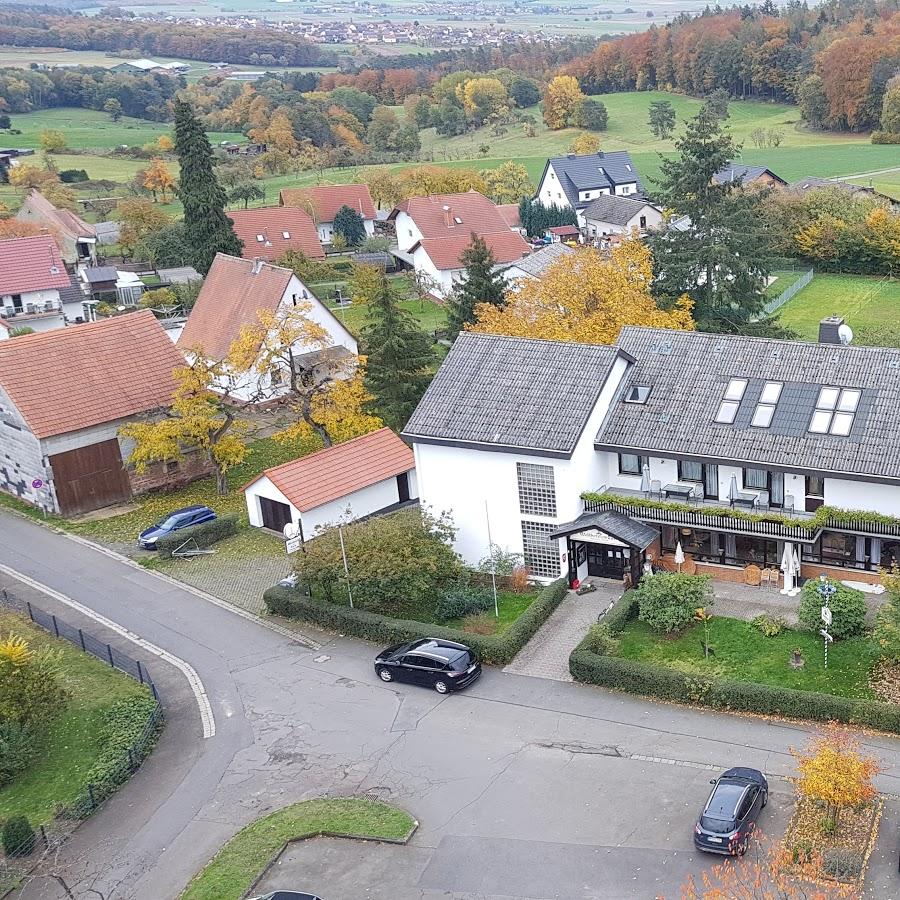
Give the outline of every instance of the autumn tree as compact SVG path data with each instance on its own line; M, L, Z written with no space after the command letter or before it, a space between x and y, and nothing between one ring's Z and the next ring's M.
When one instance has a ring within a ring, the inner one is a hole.
M388 169L373 170L367 177L367 183L374 201L379 209L384 205L392 208L400 199L400 188L397 181Z
M894 565L888 570L882 571L882 581L887 591L887 599L878 610L873 638L878 647L882 657L893 663L900 663L900 569Z
M803 80L800 84L797 91L797 101L801 111L802 118L811 128L826 128L829 122L829 104L823 81L820 75L813 73Z
M119 242L123 248L130 252L142 241L161 230L171 223L169 216L150 201L143 198L127 198L120 201L117 208L120 223Z
M456 287L448 302L448 331L454 339L464 327L474 322L476 318L476 309L479 305L497 309L503 302L506 282L502 274L496 271L496 261L491 250L482 236L473 233L471 243L461 254L460 261L464 269L462 280Z
M508 111L510 103L508 93L502 82L495 78L487 77L477 77L469 80L457 87L457 95L468 118L476 125L480 125Z
M265 190L261 185L254 181L245 181L237 184L232 187L228 194L229 201L233 203L243 203L243 208L247 209L250 201L258 200L265 201Z
M544 121L550 129L557 130L572 125L577 104L582 100L584 96L575 77L568 75L558 75L551 80L544 94L543 113Z
M667 140L674 132L676 121L676 112L670 101L666 100L651 101L649 109L649 127L658 140Z
M825 804L830 821L836 826L842 809L869 802L877 795L872 779L880 771L876 759L862 754L859 743L856 738L847 731L832 724L820 735L814 738L806 750L792 752L796 760L799 774L797 789L800 796Z
M485 194L487 190L483 177L476 171L464 168L453 168L430 165L407 168L396 176L397 194L397 202L413 197L428 196L434 194L464 193L469 190L475 190Z
M484 181L488 197L497 204L518 203L522 198L534 196L535 186L529 176L526 167L510 160L495 168L482 170L479 174Z
M167 153L173 151L174 147L174 141L168 134L162 134L157 138L156 147L159 152Z
M150 166L143 173L143 186L152 193L155 203L159 193L163 202L167 202L168 191L175 189L175 180L164 160L158 156L151 160Z
M39 140L41 149L48 153L61 153L66 149L67 143L66 138L63 132L58 130L47 129L43 130L39 133Z
M580 155L586 155L595 154L601 149L601 144L599 138L595 135L586 132L582 132L573 139L571 146L571 152Z
M889 134L900 135L900 76L896 76L888 81L882 102L880 125L881 130Z
M121 103L117 98L111 97L104 102L103 111L110 115L113 122L118 122L122 115L123 111Z
M608 257L593 248L582 247L558 260L538 279L525 280L508 293L504 307L483 304L476 307L477 322L471 327L474 331L520 337L591 343L613 344L623 326L633 325L692 330L691 301L686 295L678 299L671 310L659 309L651 294L652 262L649 249L637 237L622 242Z
M397 432L403 428L422 396L431 378L430 370L435 361L431 337L420 327L412 314L400 307L398 294L382 270L361 266L355 280L354 301L361 300L365 303L365 315L361 338L366 360L365 386L372 396L371 410Z

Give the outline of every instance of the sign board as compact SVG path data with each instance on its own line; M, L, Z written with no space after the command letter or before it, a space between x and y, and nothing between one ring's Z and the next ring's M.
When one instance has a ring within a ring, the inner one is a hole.
M35 478L31 483L32 489L38 489L42 488L44 484L43 480L39 478Z
M283 534L286 539L291 539L300 536L300 529L298 525L292 522L287 522L283 528Z
M832 625L832 612L829 607L823 606L821 609L821 619L826 627Z
M302 547L302 538L299 536L288 538L286 541L286 551L288 555L296 552Z

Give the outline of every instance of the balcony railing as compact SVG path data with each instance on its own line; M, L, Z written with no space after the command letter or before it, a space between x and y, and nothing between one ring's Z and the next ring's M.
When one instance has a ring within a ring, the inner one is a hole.
M642 521L710 530L723 530L734 533L784 540L793 540L813 544L823 530L884 537L900 537L900 521L887 516L874 516L870 518L863 512L856 516L852 510L840 515L823 509L820 513L808 513L804 511L773 509L768 517L765 512L749 513L731 511L727 501L706 500L693 504L681 504L668 502L656 504L646 502L643 494L623 489L609 490L610 500L603 499L607 490L596 491L600 499L586 498L582 502L585 511L617 510ZM629 494L633 495L635 502L629 502Z
M21 319L31 317L37 317L51 315L59 315L61 312L61 304L54 301L48 301L41 303L28 303L19 308L12 306L6 306L0 307L0 317L7 319Z

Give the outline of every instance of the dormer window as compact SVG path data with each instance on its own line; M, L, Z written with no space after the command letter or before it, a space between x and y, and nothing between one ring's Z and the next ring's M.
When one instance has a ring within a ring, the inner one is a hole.
M733 424L739 406L747 385L747 379L737 378L729 380L727 385L721 402L715 418L715 422L723 424Z

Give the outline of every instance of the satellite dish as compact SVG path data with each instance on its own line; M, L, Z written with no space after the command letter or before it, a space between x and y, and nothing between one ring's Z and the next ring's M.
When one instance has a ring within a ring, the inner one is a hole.
M846 324L841 324L838 329L838 336L842 345L848 345L852 342L853 336L853 332L850 326Z
M299 526L292 522L288 522L283 529L283 534L286 539L291 539L299 536L300 532Z

